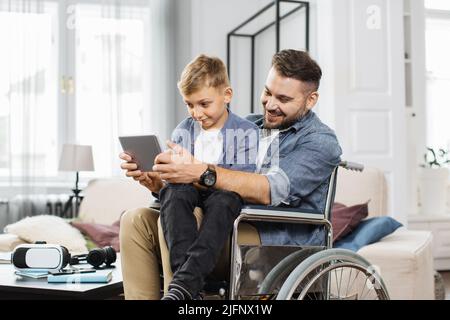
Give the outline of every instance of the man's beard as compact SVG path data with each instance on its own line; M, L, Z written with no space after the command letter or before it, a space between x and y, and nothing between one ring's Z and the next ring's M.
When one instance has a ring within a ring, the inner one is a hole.
M280 125L273 124L266 122L266 114L264 114L263 123L263 128L266 129L273 129L284 130L289 128L299 121L307 112L308 111L306 107L307 106L304 106L299 113L293 116L288 118L288 117L284 118ZM280 111L277 111L283 115L285 114L279 110Z

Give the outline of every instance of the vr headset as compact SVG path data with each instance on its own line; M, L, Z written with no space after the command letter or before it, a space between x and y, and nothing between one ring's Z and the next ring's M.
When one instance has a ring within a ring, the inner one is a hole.
M70 261L70 254L64 246L49 244L40 244L24 244L17 246L13 252L11 257L12 263L17 270L26 271L56 271L64 268Z
M43 242L32 244L23 244L16 247L11 256L11 262L17 270L24 271L49 271L49 272L61 270L69 264L77 264L84 261L97 268L104 264L108 267L114 262L116 261L116 251L111 247L98 248L91 250L88 254L71 256L68 250L64 246L51 244L47 244Z

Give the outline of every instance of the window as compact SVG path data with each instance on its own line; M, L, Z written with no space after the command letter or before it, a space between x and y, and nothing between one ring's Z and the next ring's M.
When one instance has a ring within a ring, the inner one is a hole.
M18 11L19 7L12 6L7 8L0 6L0 42L2 46L0 54L0 176L22 176L24 172L23 167L33 162L33 173L46 172L56 175L57 132L57 74L58 58L57 37L58 31L55 27L57 19L57 4L43 1L39 6L33 7L27 12Z
M448 124L450 117L450 47L450 41L447 41L450 33L450 1L444 0L428 0L425 2L427 15L426 20L426 57L427 79L427 145L438 148L450 149L450 128Z
M120 173L118 135L132 135L141 134L146 128L144 121L144 108L146 96L149 86L149 72L143 72L148 66L148 62L145 57L149 57L148 49L149 41L145 36L148 32L146 23L149 13L145 8L129 7L121 7L119 12L106 12L102 6L89 4L77 4L76 9L76 27L74 31L75 42L74 55L75 74L76 78L74 82L75 94L75 131L77 143L92 145L96 164L95 175L107 176L115 172Z
M447 0L425 0L425 6L427 9L438 10L450 10L450 2Z
M0 4L0 39L2 46L0 53L0 130L0 179L12 181L25 176L32 176L38 179L57 179L59 154L63 143L92 144L96 169L94 176L109 176L120 171L118 155L120 149L116 136L127 134L139 134L149 129L145 120L150 93L149 58L149 26L150 14L149 1L125 1L81 0L53 1L31 0L29 6L24 6L22 1L11 0Z

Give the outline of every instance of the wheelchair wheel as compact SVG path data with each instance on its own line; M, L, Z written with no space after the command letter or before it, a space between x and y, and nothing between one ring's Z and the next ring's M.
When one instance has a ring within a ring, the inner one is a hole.
M272 294L275 296L279 290L279 289L288 276L298 264L313 254L317 252L317 250L311 249L305 249L303 250L296 251L286 257L277 264L267 275L264 279L259 288L258 294L263 295Z
M369 262L362 257L351 251L340 249L329 249L317 253L304 260L292 271L282 286L276 298L278 300L389 300L389 296L385 285L379 274Z

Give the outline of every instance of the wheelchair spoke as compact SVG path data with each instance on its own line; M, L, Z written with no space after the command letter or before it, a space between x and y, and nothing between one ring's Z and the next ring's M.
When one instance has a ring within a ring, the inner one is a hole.
M340 291L342 282L343 268L340 268L341 272L340 279L338 287L338 295L340 298Z
M367 290L367 294L366 294L363 296L361 296L361 300L365 300L365 298L371 296L369 295L375 291L373 290L369 290L371 289Z
M336 286L338 282L337 279L337 269L332 270L335 271L333 273L335 274L336 284ZM338 290L337 296L339 299L339 290ZM336 288L338 289L340 288Z
M365 290L367 285L367 281L368 279L367 275L365 275L366 277L364 283L362 287L362 291L360 295L361 298L361 300L364 295L363 294Z
M376 286L376 280L372 281L375 282L375 283L374 283L373 284L371 280L372 288L371 289L369 288L366 295L362 295L361 298L361 300L364 300L362 299L367 297L372 293L374 293L376 298L378 299L378 296L377 291L375 287ZM368 277L367 276L366 283L368 278L369 280L371 279Z
M315 300L319 300L317 296L315 291L313 292Z
M356 280L357 279L360 272L360 270L356 270L358 271L355 276L355 278L354 278L349 291L350 293L352 288L353 290L353 285L355 284Z
M346 296L348 295L349 291L349 287L352 271L353 273L353 268L351 268L350 271L350 275L349 275L347 284L346 289Z

